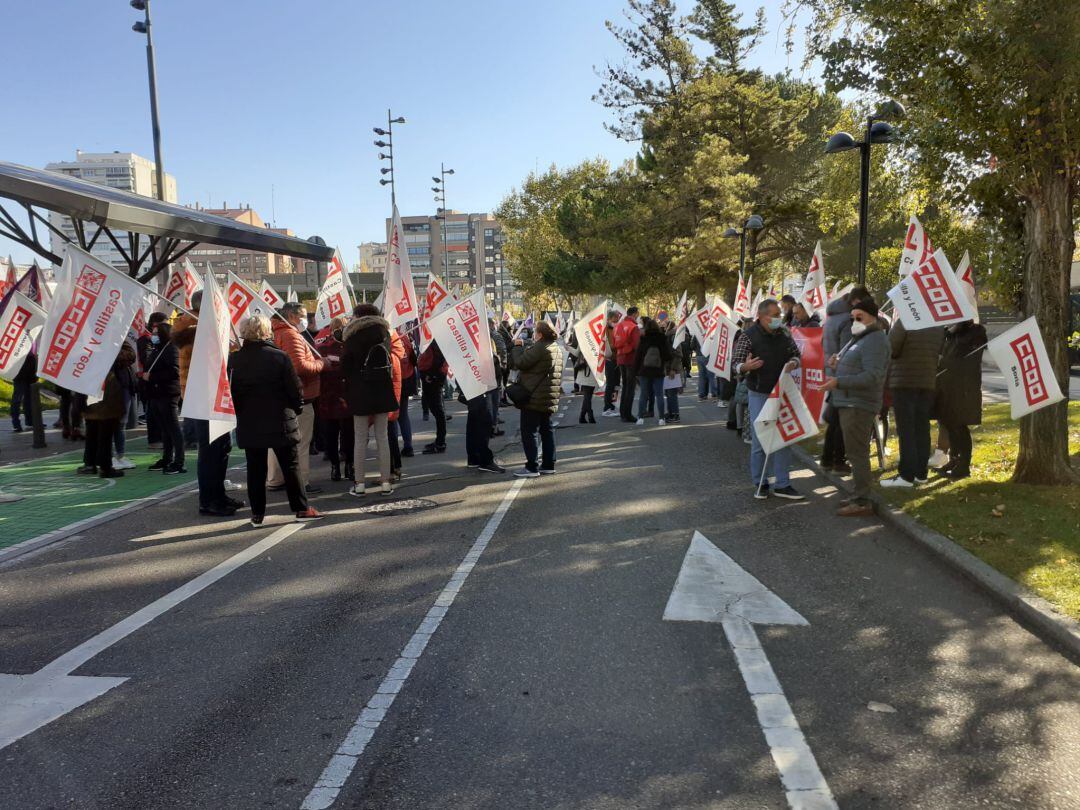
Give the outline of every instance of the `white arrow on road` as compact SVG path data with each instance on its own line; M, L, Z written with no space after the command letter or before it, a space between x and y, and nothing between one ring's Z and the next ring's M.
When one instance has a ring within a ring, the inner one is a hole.
M285 539L301 528L303 524L291 524L280 528L264 538L81 644L30 675L0 674L0 750L127 681L125 677L75 676L70 674L101 652Z
M794 810L836 810L837 803L810 749L757 636L753 624L809 625L806 619L718 548L699 532L695 532L664 613L664 620L717 622L722 625L756 710L757 716L781 778L789 805Z

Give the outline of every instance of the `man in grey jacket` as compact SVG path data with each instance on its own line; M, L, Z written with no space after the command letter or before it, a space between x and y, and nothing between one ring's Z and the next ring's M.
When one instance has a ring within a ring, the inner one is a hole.
M830 376L821 387L830 392L830 401L843 433L854 480L854 498L842 502L836 513L840 516L866 516L874 513L869 497L871 484L869 445L877 414L882 404L884 383L890 355L889 341L878 318L878 308L872 299L861 299L852 306L851 337L838 354L829 355L827 360Z
M865 287L856 287L844 295L830 302L826 309L826 318L823 328L823 354L826 359L838 354L851 340L852 310L855 303L865 300L872 301L872 297ZM851 470L846 461L845 442L835 407L830 407L826 412L827 423L824 437L822 454L820 462L823 468L845 474ZM826 367L826 375L831 374L830 370Z
M898 318L889 335L892 362L889 377L900 455L898 476L880 481L883 487L911 488L927 481L928 461L931 452L930 429L930 415L934 403L940 352L944 341L944 328L939 326L909 331Z

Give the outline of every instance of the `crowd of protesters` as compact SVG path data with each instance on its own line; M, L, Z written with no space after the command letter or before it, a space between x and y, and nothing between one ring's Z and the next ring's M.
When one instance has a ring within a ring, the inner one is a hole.
M244 451L252 524L263 523L268 491L283 490L297 521L321 518L308 499L321 491L311 458L323 455L329 482L348 481L350 495L391 494L416 450L409 402L419 396L424 421L433 421L434 439L419 450L427 456L448 452L446 399L454 394L448 361L434 339L422 351L416 322L393 329L373 304L363 304L316 332L302 303L288 302L271 318L256 316L243 321L228 363L237 428L211 440L209 421L180 417L201 301L197 292L189 312L171 322L161 312L150 315L144 336L123 345L97 398L60 390L60 423L64 437L85 442L80 473L115 479L136 466L125 457L125 434L140 403L150 448L161 452L148 470L168 475L185 474L189 451L196 451L200 514L229 518L246 505L228 493L237 488L226 477L233 440ZM682 334L664 313L644 318L637 307L609 314L604 335L606 374L600 415L643 427L652 418L661 427L680 421L680 399L697 361L697 399L727 408L727 427L739 431L750 447L749 470L755 498L805 499L791 484L789 447L766 454L753 426L782 375L794 373L802 360L791 330L821 329L826 366L822 467L853 477L853 496L840 504L838 515L871 515L870 446L886 440L891 410L900 451L897 475L880 481L882 487L911 488L927 482L930 469L957 480L971 475L971 426L981 422L981 355L987 339L984 327L972 322L911 332L883 316L869 291L857 287L829 304L824 317L790 295L761 302L753 316L742 319L731 346L730 380L714 377L698 338ZM515 475L535 478L555 473L556 443L552 420L563 392L564 348L581 401L578 423L596 424L597 378L569 328L561 337L547 320L516 332L491 318L488 325L497 386L473 399L457 398L467 407L464 452L469 469L496 474L507 472L496 460L490 440L505 435L502 408L518 408L524 465ZM36 358L30 356L16 380L11 419L21 431L20 412L29 416L29 386L36 378ZM937 420L937 449L931 452L931 421ZM369 474L367 458L373 442L376 464Z

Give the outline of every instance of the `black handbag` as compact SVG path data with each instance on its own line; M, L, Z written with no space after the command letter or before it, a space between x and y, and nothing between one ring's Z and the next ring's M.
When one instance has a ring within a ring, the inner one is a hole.
M536 387L531 390L519 381L508 385L505 390L506 395L516 409L524 409L528 404L531 399Z

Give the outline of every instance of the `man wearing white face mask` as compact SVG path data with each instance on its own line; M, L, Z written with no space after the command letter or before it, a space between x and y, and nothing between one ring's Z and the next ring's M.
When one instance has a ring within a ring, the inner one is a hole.
M297 302L288 302L279 309L280 318L273 319L273 333L274 343L289 356L301 384L304 406L298 417L300 434L299 469L301 481L307 493L319 492L320 488L312 486L309 481L310 467L310 455L308 451L311 442L314 426L314 402L320 394L320 375L326 363L314 350L302 333L307 327L308 315L304 306ZM270 454L268 468L267 488L275 490L284 488L284 477L274 455Z
M740 333L735 345L732 368L746 380L749 397L749 417L752 425L755 421L782 374L789 373L800 365L800 352L790 333L783 329L780 306L775 300L769 299L759 303L756 322ZM790 485L789 471L790 449L785 447L768 456L776 480L771 493L784 499L801 500L805 498ZM765 469L766 455L755 432L752 437L750 465L755 498L766 499L770 493L768 484L758 487Z

